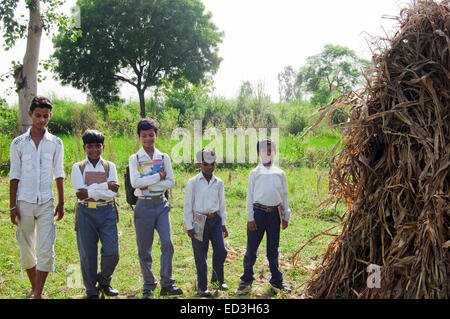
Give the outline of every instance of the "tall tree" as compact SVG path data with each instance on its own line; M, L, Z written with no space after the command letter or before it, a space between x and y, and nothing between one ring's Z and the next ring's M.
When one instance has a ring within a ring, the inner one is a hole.
M69 23L70 19L64 14L58 13L58 9L64 4L64 1L56 0L24 0L29 15L28 19L24 19L23 16L18 16L18 7L22 1L16 0L0 0L0 28L3 32L3 46L6 51L16 44L17 40L26 38L27 41L25 54L22 63L15 63L14 68L13 75L19 99L19 131L24 133L31 125L31 121L28 116L28 110L32 100L37 93L38 73L40 44L43 31L50 32L51 27L57 25L61 28L65 28L70 31ZM41 14L41 2L45 7Z
M77 4L80 8L82 36L70 40L63 33L54 40L55 51L54 56L57 60L56 72L64 84L69 84L91 94L97 103L107 103L118 99L119 84L127 83L135 87L139 97L141 118L146 116L145 103L145 91L151 87L159 87L166 81L184 79L192 83L199 83L206 74L216 72L221 60L218 55L218 47L223 35L211 21L211 13L204 13L204 5L198 0L78 0Z
M346 92L353 89L361 83L362 79L362 74L369 64L369 62L358 57L353 50L343 46L327 44L321 53L307 58L307 63L300 70L297 76L297 84L301 91L306 94L312 94L311 101L315 104L326 104L334 90L338 93Z

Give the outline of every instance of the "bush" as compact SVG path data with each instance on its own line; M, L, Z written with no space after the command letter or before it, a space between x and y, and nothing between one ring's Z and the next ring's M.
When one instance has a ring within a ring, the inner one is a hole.
M302 133L302 132L308 125L308 120L303 116L298 114L294 114L289 121L287 125L287 131L289 134L296 135Z
M52 118L49 123L48 126L49 131L53 134L60 135L69 135L73 134L78 135L82 134L87 129L94 129L98 128L98 111L96 107L92 105L81 104L74 102L65 100L53 99L54 106L52 112Z
M18 134L18 123L19 113L17 107L13 108L8 107L4 101L0 99L0 131L3 136L12 138Z

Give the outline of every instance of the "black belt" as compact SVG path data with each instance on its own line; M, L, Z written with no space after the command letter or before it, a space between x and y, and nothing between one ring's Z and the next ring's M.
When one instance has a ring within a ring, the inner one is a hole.
M254 203L253 206L254 209L263 210L261 211L270 212L277 212L278 208L278 206L267 206L262 204L256 203Z

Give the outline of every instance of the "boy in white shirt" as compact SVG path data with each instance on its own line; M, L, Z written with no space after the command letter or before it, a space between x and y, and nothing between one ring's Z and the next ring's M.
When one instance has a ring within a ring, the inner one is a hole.
M117 173L115 164L105 160L101 157L104 147L104 135L96 130L88 130L83 135L83 148L87 156L86 160L73 164L71 178L78 199L77 204L76 226L78 250L80 255L81 271L88 299L98 299L100 291L109 296L118 296L118 291L110 286L112 275L119 260L119 255L117 221L117 213L114 203L119 187L117 180ZM101 270L97 273L98 263L98 244L99 238L102 244L101 253Z
M158 233L161 241L160 282L161 286L160 295L179 295L184 292L174 285L175 281L172 277L172 262L174 250L172 240L170 220L169 214L171 206L164 194L166 190L174 187L175 179L171 164L170 157L165 153L160 152L155 146L159 128L153 119L141 119L137 127L137 133L142 146L138 152L129 157L130 180L132 187L136 188L134 194L138 198L134 212L134 220L139 259L144 282L143 287L143 299L153 298L157 282L152 270L152 247L155 228Z
M12 223L17 226L17 238L20 250L21 265L26 271L32 287L29 295L37 299L42 298L42 291L49 272L54 271L54 246L56 235L54 216L58 216L55 220L60 221L64 215L64 194L63 183L65 176L63 166L63 158L64 152L62 140L49 133L46 127L52 115L52 103L48 98L36 96L32 101L29 112L32 122L31 128L26 132L13 140L10 147L10 215ZM52 176L55 180L58 193L58 203L55 210L53 193ZM37 263L35 247L37 245Z
M280 234L280 223L283 230L287 228L290 215L288 196L287 180L284 171L273 165L273 160L276 149L275 144L269 139L265 139L257 143L257 152L261 160L257 167L250 172L248 181L247 194L247 213L248 217L247 238L247 249L244 258L244 274L240 277L241 281L238 290L242 292L252 285L254 278L253 266L257 257L257 250L265 232L267 237L267 256L271 273L270 283L274 288L290 292L290 290L283 282L283 275L279 269L278 260L278 253Z
M201 173L190 179L186 186L184 212L184 220L188 235L192 239L192 243L197 273L197 292L200 297L210 297L211 293L207 288L207 258L209 243L210 240L213 248L213 258L212 256L213 268L211 282L216 285L221 290L227 290L228 286L224 282L224 263L227 255L227 251L225 247L224 240L228 235L225 219L226 219L225 203L224 182L213 174L216 167L216 155L211 149L203 149L196 154L197 166L201 169ZM202 222L197 220L202 217ZM195 217L196 213L200 215Z

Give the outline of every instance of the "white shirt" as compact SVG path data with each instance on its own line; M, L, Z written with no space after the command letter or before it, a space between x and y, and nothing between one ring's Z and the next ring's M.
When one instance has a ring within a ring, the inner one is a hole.
M187 230L193 229L193 214L194 212L207 215L218 211L222 219L222 225L225 225L226 214L225 207L225 201L224 184L222 180L214 175L212 175L209 184L201 172L199 174L191 178L187 183L185 191L185 198L184 213L183 217Z
M17 179L19 180L17 200L22 200L31 203L44 203L54 198L52 179L65 178L63 163L64 151L63 144L61 139L51 134L46 129L42 139L37 148L30 134L30 129L25 133L12 140L10 147L10 165L9 180Z
M281 204L282 216L285 221L288 221L291 213L289 207L288 194L287 179L283 170L273 165L267 168L260 162L257 167L250 172L248 180L246 209L247 208L248 221L254 221L253 203L258 203L267 206L277 206Z
M147 188L151 196L156 196L161 194L168 189L175 187L175 179L171 164L170 157L166 153L162 153L156 148L154 149L153 158L150 157L142 147L137 153L140 162L155 160L161 160L164 156L163 164L166 174L166 178L161 181L159 173L140 177L141 175L138 169L137 158L136 154L130 155L129 160L130 180L133 188L136 188L134 194L135 196L139 197L144 195L140 188Z
M107 182L101 183L94 183L88 186L85 182L86 172L106 172L101 162L99 162L102 160L101 156L95 167L86 157L86 166L82 175L78 163L73 164L72 169L71 176L71 180L74 188L77 192L80 189L87 189L88 193L88 198L94 199L96 201L103 200L107 202L112 201L117 194L108 188L108 182L113 181L117 181L117 173L115 164L109 161L109 175L107 178Z

